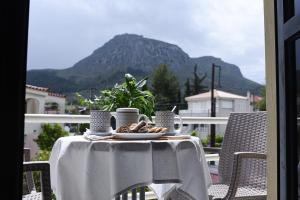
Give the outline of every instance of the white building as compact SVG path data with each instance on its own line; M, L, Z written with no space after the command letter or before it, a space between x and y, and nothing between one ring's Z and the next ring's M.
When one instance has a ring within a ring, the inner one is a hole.
M26 85L25 108L25 113L32 114L61 114L65 113L65 100L66 102L65 96L57 93L52 92L47 88L34 86L30 85ZM41 131L41 124L33 124L25 123L25 128L24 132L25 136L25 146L31 149L33 157L38 150L37 146L33 139L37 138L38 135Z
M228 117L231 112L252 112L253 108L252 104L253 96L250 96L250 93L248 92L247 96L242 96L226 92L219 90L214 90L214 96L216 99L216 117ZM188 110L180 110L179 113L180 116L186 116L205 117L209 117L211 112L211 91L205 93L201 93L197 95L186 97L185 99L188 105ZM201 136L201 137L205 137L209 132L209 125L200 125L197 129ZM225 129L226 125L216 125L216 134L224 134ZM193 127L190 126L189 129L193 131Z

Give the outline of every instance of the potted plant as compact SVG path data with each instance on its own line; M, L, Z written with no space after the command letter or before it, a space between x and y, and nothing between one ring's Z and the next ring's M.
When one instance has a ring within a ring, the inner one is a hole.
M121 84L116 84L113 88L102 91L100 96L97 99L105 110L114 111L118 108L126 107L133 108L138 108L141 114L145 114L147 116L151 119L151 117L154 112L154 97L152 93L147 89L147 83L148 77L146 77L141 80L137 82L135 78L130 74L125 74L125 81Z
M139 109L140 113L146 115L150 120L154 110L154 97L152 93L147 89L147 83L148 77L146 77L141 80L137 82L135 78L130 74L125 74L125 81L121 84L115 84L112 88L101 91L100 96L95 96L95 100L87 99L83 98L80 94L77 93L77 97L79 98L79 103L82 105L87 107L91 109L91 114L94 113L94 110L101 110L106 111L115 112L117 108L122 108L126 107L131 108L135 108Z

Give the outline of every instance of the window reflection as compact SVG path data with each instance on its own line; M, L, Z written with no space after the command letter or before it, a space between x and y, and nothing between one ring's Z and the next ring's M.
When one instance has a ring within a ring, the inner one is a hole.
M294 0L295 14L297 14L295 15L300 14L300 1L298 0Z

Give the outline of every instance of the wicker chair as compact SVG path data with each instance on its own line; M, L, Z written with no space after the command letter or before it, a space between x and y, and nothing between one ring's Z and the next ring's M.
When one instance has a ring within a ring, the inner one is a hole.
M209 188L208 192L210 200L264 200L267 198L266 183L266 144L267 122L266 112L255 112L251 113L231 113L229 119L224 136L222 148L214 148L212 147L204 148L204 151L211 153L220 153L219 168L219 175L221 180L219 184L214 184ZM192 198L178 190L173 192L165 199L170 200L191 200Z
M220 182L219 184L215 184L210 187L208 192L210 200L265 200L267 196L266 183L266 144L267 122L266 112L254 112L252 113L231 113L229 119L226 129L222 146L220 150L219 170ZM212 150L209 148L205 150Z
M27 194L24 194L22 199L25 200L51 200L51 196L50 175L50 166L48 162L44 161L36 161L30 162L30 149L25 148L24 151L24 155L23 170L25 173L26 184L26 188ZM32 171L40 171L41 173L41 192L37 192L36 189L33 179Z

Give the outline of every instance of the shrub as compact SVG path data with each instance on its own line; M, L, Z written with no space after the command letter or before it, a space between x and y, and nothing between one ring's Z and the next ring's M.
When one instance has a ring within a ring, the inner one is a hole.
M85 133L83 132L85 132L87 131L85 130L90 128L90 124L86 123L84 124L80 124L79 127L79 132L81 135Z
M191 136L193 136L198 137L199 135L199 133L197 131L193 130L191 134Z
M205 147L207 147L209 143L209 141L210 141L208 136L202 139L201 140L202 145Z
M42 132L35 141L38 145L41 151L42 150L51 151L52 148L56 140L61 137L67 136L69 135L68 132L63 129L60 125L56 124L53 125L49 124L43 124L42 127Z
M223 135L217 134L215 138L215 146L217 147L221 147L223 140ZM210 140L211 142L210 137L210 135L206 136L205 138L201 139L202 145L205 147L210 145Z
M35 158L36 161L48 161L50 156L51 152L46 150L40 150L36 157Z
M222 144L223 140L223 136L218 134L217 136L216 134L215 142L221 144Z

